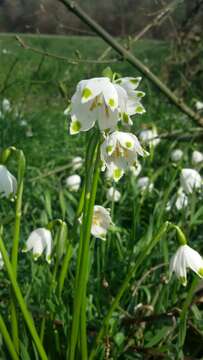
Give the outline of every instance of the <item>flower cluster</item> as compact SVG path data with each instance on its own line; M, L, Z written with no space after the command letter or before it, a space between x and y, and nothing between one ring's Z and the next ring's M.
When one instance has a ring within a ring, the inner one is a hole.
M134 78L128 77L120 78L112 82L108 77L102 77L98 78L94 78L80 81L77 86L76 91L71 100L70 110L71 116L70 134L76 134L82 131L87 131L92 128L97 121L100 131L109 130L114 130L120 120L125 124L131 125L132 123L131 116L137 114L141 114L146 111L141 103L141 98L145 95L144 92L136 90L141 80L141 77Z
M111 81L108 77L99 77L80 81L77 86L76 91L71 100L69 111L71 115L70 134L76 134L82 131L89 131L95 124L103 133L104 137L104 141L101 147L101 159L103 163L103 171L106 167L109 171L109 175L116 181L120 179L127 168L131 167L136 164L138 155L144 156L145 153L135 135L131 133L126 133L122 131L118 131L117 127L119 122L124 125L132 126L132 121L131 116L144 113L145 111L141 101L145 93L137 90L141 77L126 77L115 79Z

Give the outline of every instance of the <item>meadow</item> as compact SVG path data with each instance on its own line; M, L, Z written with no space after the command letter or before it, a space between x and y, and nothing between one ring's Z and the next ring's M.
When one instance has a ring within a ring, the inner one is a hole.
M191 247L203 255L202 196L202 185L187 194L187 205L177 207L176 202L181 183L180 178L182 168L193 168L203 175L202 169L203 161L194 161L194 151L203 152L202 138L193 136L197 131L197 125L167 100L147 79L143 78L138 89L147 93L142 101L147 113L134 115L131 131L138 136L143 130L155 127L160 141L143 142L143 146L150 155L139 159L141 166L140 174L130 168L117 184L101 172L99 176L95 204L110 209L112 222L105 241L91 236L89 246L84 266L88 279L86 296L81 295L86 307L85 318L80 322L87 325L87 338L82 327L76 347L75 357L69 354L70 359L127 359L199 359L203 358L202 280L190 270L187 275L187 285L183 286L176 276L169 274L169 261L178 248L178 233L174 227L167 228L169 222L178 226L184 233ZM75 171L72 161L78 155L84 160L88 150L88 142L93 130L70 136L69 131L70 116L64 114L79 80L102 76L105 67L110 66L113 72L126 76L136 77L141 75L125 61L86 62L86 59L97 59L106 48L105 42L95 37L21 36L26 43L43 51L66 57L74 63L38 54L22 48L13 35L1 34L0 39L0 104L7 98L10 103L10 110L1 107L0 126L0 151L12 146L22 150L26 159L18 256L18 268L17 281L24 299L24 304L32 315L39 340L31 333L13 286L6 266L2 264L0 272L0 313L12 338L15 350L13 355L1 329L0 342L0 354L2 359L65 359L67 352L74 343L72 326L76 291L75 283L80 234L78 216L83 197L84 186L75 191L67 186L67 177L76 173L81 176L83 185L88 174L85 165ZM158 75L170 51L169 43L144 39L134 45L131 51ZM54 244L50 263L46 262L44 254L35 261L31 252L22 252L31 231L45 226L50 223ZM10 255L13 244L16 199L2 197L0 201L0 236ZM188 104L194 108L195 102L202 97L198 85L194 83L187 95ZM6 165L11 173L18 177L18 162L15 155L10 154ZM112 186L122 194L116 203L106 195ZM13 319L13 305L17 314L18 334L16 338ZM171 157L174 149L183 150L179 160ZM145 177L150 179L148 186L143 189L139 179ZM177 83L176 73L171 88L175 91ZM46 356L39 352L39 343L43 345ZM116 55L112 50L108 59L115 59ZM118 299L120 290L123 295Z

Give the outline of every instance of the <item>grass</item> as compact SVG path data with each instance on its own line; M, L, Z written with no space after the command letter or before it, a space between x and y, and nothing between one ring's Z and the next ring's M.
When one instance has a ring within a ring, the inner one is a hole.
M84 133L80 135L71 137L68 133L67 119L63 112L74 91L78 81L85 78L99 76L107 64L84 64L70 65L65 62L41 56L30 51L22 49L12 35L0 35L0 44L0 93L1 99L8 98L11 102L13 110L0 119L0 147L4 148L11 145L21 148L25 153L27 162L23 203L23 214L20 243L20 251L29 234L34 228L44 226L53 219L60 218L67 222L71 238L73 221L80 193L72 193L64 186L65 178L72 173L71 167L64 171L42 178L42 174L59 166L68 165L73 157L77 155L84 157L88 135ZM106 243L92 238L90 245L91 260L88 266L91 270L87 294L88 344L90 349L102 324L103 319L117 293L130 266L135 265L140 251L153 239L161 225L167 220L176 223L184 230L192 247L203 253L202 218L202 194L192 194L189 199L189 206L180 212L173 208L170 212L166 212L166 203L177 192L181 167L191 167L191 154L194 149L203 150L202 145L192 139L187 142L171 141L163 140L142 163L142 176L149 176L154 183L154 190L143 194L139 191L136 180L130 172L119 183L117 187L122 195L119 204L112 204L106 200L106 191L112 183L101 174L99 181L96 203L111 208L114 225L108 235ZM192 282L193 274L189 274L187 287L183 288L174 277L169 281L168 264L170 257L177 248L175 233L171 232L162 236L160 242L139 266L131 281L130 286L112 315L99 347L97 359L170 359L181 358L182 354L198 360L203 356L202 340L203 334L202 313L198 291L187 313L188 318L186 340L180 347L179 337L182 330L179 316ZM62 298L57 298L56 285L58 278L52 280L56 262L55 252L51 266L46 264L43 257L34 263L31 254L19 254L19 270L18 280L26 302L34 318L39 333L41 328L42 318L47 318L43 343L49 359L64 359L72 319L73 283L79 234L77 229L76 236L73 242L73 255L65 285ZM181 128L184 132L194 126L190 120L176 109L144 78L140 88L146 92L144 103L147 110L146 114L135 117L133 128L135 134L149 124L155 123L159 133ZM23 36L24 40L31 46L73 59L80 58L96 59L107 47L101 39L90 37L81 37ZM155 73L159 75L160 67L170 53L168 44L160 42L140 41L133 48L133 52L142 60L146 62ZM10 252L14 209L14 204L3 199L0 203L1 218L0 223L4 225L4 242ZM9 311L10 285L4 268L0 273L0 311L9 327ZM21 358L26 360L39 358L23 321L20 322L20 346ZM138 76L138 72L125 62L110 64L114 71L127 76ZM184 159L177 165L172 163L170 159L171 150L177 147L184 151ZM8 167L16 176L16 163L14 159L9 159ZM5 344L0 349L2 359L10 359ZM54 244L57 248L58 230L54 230ZM191 94L199 94L194 84ZM84 179L84 168L78 172ZM106 356L110 348L110 357ZM4 48L8 53L1 53ZM112 51L111 58L116 57ZM40 176L36 181L31 179ZM202 173L202 167L197 168Z

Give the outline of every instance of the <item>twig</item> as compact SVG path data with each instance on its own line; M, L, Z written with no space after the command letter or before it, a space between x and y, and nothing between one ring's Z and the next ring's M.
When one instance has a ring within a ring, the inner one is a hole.
M0 94L3 94L6 89L7 89L9 85L8 86L8 82L15 67L18 62L18 58L15 58L10 67L7 74L5 79L4 82L2 89L0 90Z
M22 48L26 49L41 55L44 56L54 58L54 59L66 61L68 63L72 65L77 65L80 63L95 64L99 64L114 63L119 61L119 59L98 60L90 59L68 59L67 57L55 54L45 51L39 49L34 47L32 47L26 43L25 42L19 35L15 35L16 40L18 41Z
M66 164L66 165L61 166L49 171L47 171L44 173L40 175L30 179L30 180L28 181L33 182L40 179L50 176L63 171L68 169L72 166L70 164Z
M203 118L201 118L199 114L195 113L192 109L173 93L155 74L151 72L149 68L145 65L129 51L127 50L116 40L101 26L88 15L79 5L74 2L70 0L57 0L64 4L67 9L68 9L76 15L102 38L114 49L127 61L142 73L147 78L161 90L161 92L165 94L171 102L175 104L180 110L188 115L192 119L199 123L199 125L203 126Z
M151 28L161 25L162 22L166 20L169 15L174 11L181 0L176 0L161 10L158 14L153 20L153 21L146 25L130 42L131 44L136 42L137 41L147 33ZM99 56L98 60L102 60L108 55L112 48L111 46L109 47L107 47L100 57Z

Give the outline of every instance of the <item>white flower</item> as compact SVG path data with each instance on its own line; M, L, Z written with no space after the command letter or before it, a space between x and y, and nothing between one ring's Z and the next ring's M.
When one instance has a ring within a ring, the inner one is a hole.
M0 165L0 196L7 197L7 198L11 196L12 194L13 196L16 194L17 188L17 183L16 179L8 170L5 165Z
M151 128L153 129L146 129L141 131L139 135L139 139L144 143L149 143L147 144L152 145L154 146L158 145L160 141L160 138L157 137L158 135L157 131L155 127Z
M174 272L177 274L176 275L184 286L187 284L187 269L191 269L193 271L198 275L203 278L203 260L199 253L187 245L181 245L171 259L170 264L170 273Z
M142 166L138 160L135 166L130 166L130 167L129 169L133 176L135 177L139 176L140 172L141 174Z
M28 130L26 132L26 136L29 137L33 137L33 133L32 128L28 128Z
M198 151L193 151L192 156L192 164L195 165L199 164L199 163L203 162L203 153L202 153Z
M75 134L81 131L87 131L93 127L97 120L100 130L114 130L120 117L125 123L132 124L130 116L135 114L145 112L139 100L146 94L135 90L139 83L138 78L123 78L119 79L113 84L108 77L101 77L99 78L95 78L80 81L77 86L76 91L71 100L71 104L70 108L71 118L70 133ZM133 84L133 80L136 82Z
M23 252L26 252L32 250L34 257L36 261L40 255L41 256L44 250L46 255L46 260L49 264L51 261L52 241L52 236L50 230L49 230L45 228L38 228L31 232L27 241L26 242L25 249L24 247Z
M82 167L83 163L83 159L79 156L78 156L72 159L72 167L74 171L80 169Z
M116 131L107 136L105 140L101 146L101 159L104 165L103 170L107 167L109 169L110 173L115 181L118 181L122 176L127 168L131 166L136 163L138 154L142 156L145 154L137 138L134 134Z
M196 101L195 106L197 111L199 111L203 109L203 102L199 101Z
M21 121L20 119L20 126L25 127L28 125L27 121L22 119Z
M108 189L107 194L107 198L109 201L118 202L119 202L121 195L121 193L113 187L112 187Z
M4 264L3 258L1 252L0 253L0 270L3 268Z
M200 175L197 171L193 169L189 169L185 168L186 169L182 169L181 172L180 179L181 185L186 194L189 194L193 192L193 190L201 188L202 184L202 179Z
M182 159L183 155L183 151L180 149L176 149L172 151L171 154L171 160L174 162L178 162Z
M142 177L138 179L137 184L138 188L142 190L143 191L148 190L150 192L153 190L154 186L154 184L150 181L149 177Z
M4 98L2 101L2 108L3 112L7 112L11 111L11 107L10 102L8 99Z
M79 175L75 174L76 175L72 175L66 178L66 185L70 191L78 191L80 187L81 181L81 177Z
M101 206L95 205L93 214L91 230L91 234L97 238L99 238L103 240L107 239L106 238L107 231L110 226L112 223L112 221L110 215L110 210L105 208Z
M177 210L181 210L183 208L187 207L188 203L188 198L186 194L184 192L182 188L179 188L178 193L178 195L176 200L175 205L177 209Z

